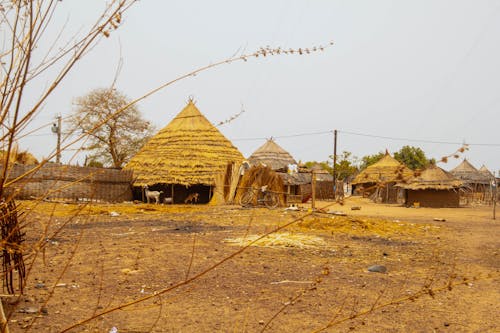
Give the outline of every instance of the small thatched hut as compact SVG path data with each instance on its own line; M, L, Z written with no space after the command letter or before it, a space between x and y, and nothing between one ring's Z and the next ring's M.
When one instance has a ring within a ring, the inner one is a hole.
M386 155L380 160L359 173L352 182L353 188L353 193L361 194L370 197L375 201L394 203L398 202L399 192L399 188L394 187L395 184L400 182L405 181L413 176L413 172L407 167L395 159L386 151Z
M480 172L486 177L491 180L494 180L495 178L495 177L491 171L484 165L483 164L479 170L479 172Z
M407 206L412 206L416 203L423 207L432 207L436 208L447 207L459 207L460 198L459 189L462 185L462 181L458 180L448 172L440 168L433 164L423 171L419 175L412 178L406 183L401 183L397 185L405 190L405 202Z
M312 190L312 186L311 169L299 168L296 161L291 154L281 147L271 138L254 152L248 159L249 163L254 166L264 165L269 167L276 172L282 178L284 186L283 191L286 195L286 203L299 202L306 198L311 196ZM317 172L316 193L317 199L326 199L333 198L333 177L323 170ZM289 167L291 165L296 166L292 171Z
M462 163L450 171L451 174L458 179L462 180L464 184L464 190L465 198L467 202L473 201L477 201L481 202L485 200L488 192L489 192L491 179L485 173L481 172L474 167L467 159L464 159Z
M125 168L133 170L136 178L134 182L135 190L134 196L140 196L140 190L147 184L151 190L160 190L164 192L164 196L173 198L173 203L182 203L190 194L199 193L198 203L207 203L211 198L215 183L215 179L221 175L232 173L228 169L233 168L236 172L244 158L237 148L215 127L203 116L191 99L187 105L171 122L148 141L144 146L130 161Z
M260 147L248 158L248 162L253 166L263 165L271 168L272 170L280 172L286 172L289 165L296 165L297 163L295 159L285 150L280 146L271 138L264 144Z

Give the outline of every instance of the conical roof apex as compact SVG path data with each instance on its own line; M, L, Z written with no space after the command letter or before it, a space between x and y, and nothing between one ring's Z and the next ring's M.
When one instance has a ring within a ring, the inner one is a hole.
M216 175L224 172L228 163L240 163L245 159L237 148L213 125L208 120L198 109L193 102L189 101L182 111L177 114L168 125L163 128L147 142L144 146L130 161L125 168L133 170L136 178L134 185L138 186L155 184L160 183L190 185L198 184L213 185Z
M253 165L257 165L264 164L270 167L274 170L285 168L290 164L297 164L296 160L284 149L280 146L272 139L269 139L261 146L249 157L248 161Z

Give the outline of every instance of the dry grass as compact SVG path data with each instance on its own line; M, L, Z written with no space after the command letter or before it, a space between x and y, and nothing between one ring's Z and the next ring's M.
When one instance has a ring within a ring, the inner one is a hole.
M45 202L27 201L21 201L23 210L32 211L45 215L52 215L58 217L70 217L76 214L81 215L112 215L112 213L118 213L118 216L127 215L143 214L148 215L158 215L168 213L185 213L202 211L205 207L196 205L162 205L139 203L102 204L98 203L86 204L67 203Z
M302 249L324 247L326 244L323 238L317 236L286 232L288 233L279 233L271 234L262 239L258 239L262 236L256 235L249 235L245 237L223 239L226 244L227 243L241 246L245 246L249 245L253 246L262 247L297 248Z
M304 221L297 225L302 230L324 230L332 233L338 233L356 235L368 235L384 237L411 236L417 236L430 231L438 231L439 227L428 224L417 224L405 222L398 220L389 220L380 218L362 217L336 216L327 216L318 215L304 218Z

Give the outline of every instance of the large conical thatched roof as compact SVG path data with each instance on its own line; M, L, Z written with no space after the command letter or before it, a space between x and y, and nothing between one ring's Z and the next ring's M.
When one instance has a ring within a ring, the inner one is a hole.
M225 172L228 162L240 163L245 159L239 151L229 140L202 115L191 100L186 107L165 127L149 140L145 145L130 161L125 168L133 170L136 178L134 185L138 186L158 184L156 183L191 185L200 184L213 185L217 174Z
M365 169L358 174L353 181L352 184L375 183L382 183L399 182L407 179L411 177L413 173L409 168L395 159L387 152L384 157L377 162L370 166Z
M455 178L452 174L444 170L433 164L431 164L428 168L421 172L419 176L414 177L409 180L407 184L400 184L399 186L406 189L417 190L433 189L434 190L447 190L454 189L460 187L463 183L459 180Z
M250 156L248 160L251 165L257 166L262 164L268 166L273 170L277 170L285 168L290 164L298 164L293 157L272 139L268 139L265 144L260 147Z
M490 179L484 174L478 170L468 161L464 158L463 162L449 172L452 174L452 175L468 184L489 184Z

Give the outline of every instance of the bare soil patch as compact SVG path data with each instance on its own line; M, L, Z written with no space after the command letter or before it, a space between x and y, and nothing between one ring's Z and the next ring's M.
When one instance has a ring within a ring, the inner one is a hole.
M322 239L317 246L296 246L281 239L282 246L252 246L191 282L158 295L163 289L175 286L204 271L241 249L241 245L231 243L226 240L263 234L303 216L307 211L270 210L263 208L245 209L235 206L215 207L209 206L101 205L84 209L81 216L74 218L79 206L24 203L29 210L28 219L35 221L26 228L28 243L33 244L41 237L43 227L51 221L50 230L66 225L56 236L47 238L45 249L26 261L34 263L29 275L25 294L16 303L16 297L3 298L10 320L10 332L60 332L74 324L118 306L149 296L157 295L147 300L98 317L76 328L71 332L109 332L113 326L121 332L312 332L323 328L327 332L491 332L500 330L494 315L499 309L499 222L491 220L491 207L473 207L453 209L405 208L392 205L379 205L360 198L348 198L344 206L334 205L331 209L344 211L348 216L315 213L280 231L298 239L309 236ZM388 273L368 272L371 265L384 265ZM353 206L361 206L361 210L349 210ZM331 321L341 322L326 328ZM446 221L433 221L436 216Z

